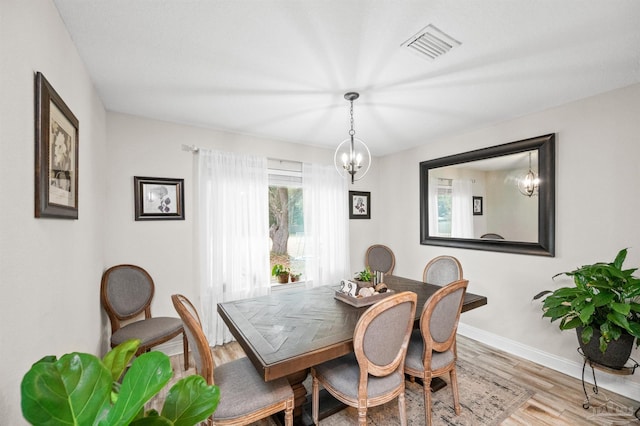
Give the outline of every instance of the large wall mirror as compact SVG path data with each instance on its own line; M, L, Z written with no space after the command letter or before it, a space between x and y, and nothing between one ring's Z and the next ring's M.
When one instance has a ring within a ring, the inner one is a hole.
M555 134L537 137L445 157L420 163L420 196L421 244L547 256L555 256Z

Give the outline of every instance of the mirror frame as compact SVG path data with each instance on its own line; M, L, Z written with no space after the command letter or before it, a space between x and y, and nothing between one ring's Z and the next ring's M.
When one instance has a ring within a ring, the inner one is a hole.
M555 133L541 136L504 144L421 162L420 167L420 241L422 245L431 245L533 255L555 257ZM431 169L514 154L531 150L538 150L538 173L541 180L544 184L540 185L538 193L538 242L525 242L502 240L491 240L439 237L429 236L428 203L429 183L428 174Z

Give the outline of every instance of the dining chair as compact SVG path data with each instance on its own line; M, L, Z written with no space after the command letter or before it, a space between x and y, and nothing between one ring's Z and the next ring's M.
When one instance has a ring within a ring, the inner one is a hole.
M383 245L377 244L369 247L366 252L365 257L365 265L372 271L378 271L387 274L392 274L395 266L395 257L391 249Z
M488 233L481 235L480 239L496 239L501 240L505 238L500 235L495 233Z
M151 304L155 290L154 282L149 273L139 266L127 264L121 264L110 267L103 273L101 283L101 302L110 320L111 326L110 346L114 347L123 342L130 339L137 339L141 341L137 354L138 355L148 351L153 347L168 341L183 333L184 370L189 369L188 349L188 342L183 330L182 322L179 318L169 317L152 317L151 310Z
M326 391L344 404L357 408L359 425L367 425L367 408L383 404L397 398L401 424L406 425L405 387L404 376L404 361L416 312L417 296L414 292L402 292L387 297L371 306L361 315L354 329L353 340L354 352L318 365L311 368L312 382L312 415L314 424L318 425L319 401L319 385L322 384Z
M204 377L208 384L218 386L220 390L220 401L215 411L208 421L208 425L246 425L280 412L284 411L285 426L293 426L294 393L286 378L264 381L248 358L244 357L214 367L214 361L208 341L203 330L198 312L190 301L184 295L174 294L171 298L174 306L184 325L196 365L196 373Z
M442 286L463 278L463 270L461 264L458 259L452 256L438 256L429 261L425 267L423 273L423 282Z
M456 350L456 336L459 319L468 283L468 280L461 279L446 285L436 291L425 303L420 316L420 328L412 332L405 362L405 373L413 377L417 377L423 379L423 387L425 414L425 425L431 425L431 382L433 378L449 373L455 412L457 416L460 412L460 408L456 368L457 355Z

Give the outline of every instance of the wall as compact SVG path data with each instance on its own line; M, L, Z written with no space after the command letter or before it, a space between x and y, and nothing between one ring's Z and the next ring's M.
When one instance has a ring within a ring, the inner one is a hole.
M47 354L61 355L75 350L94 353L101 352L101 311L99 297L99 286L103 263L104 175L106 145L105 126L106 115L100 100L53 3L49 0L1 0L0 5L0 161L0 198L2 202L0 231L0 340L0 424L11 425L24 424L20 408L20 381L32 364ZM37 70L42 72L79 120L79 220L34 219L34 74Z
M107 131L109 148L108 155L109 173L106 203L108 207L108 218L105 230L105 266L121 263L134 263L147 269L154 279L156 286L156 293L152 307L154 315L176 315L169 296L178 291L198 301L199 287L195 277L196 253L194 249L194 219L195 209L193 189L195 166L194 154L181 150L183 145L260 155L272 158L296 161L310 161L322 164L333 164L333 150L323 149L165 122L116 113L109 113ZM185 221L134 221L133 176L185 178ZM354 190L372 191L372 220L351 220L352 272L363 268L365 248L377 241L376 217L385 207L380 196L376 199L376 162L363 180L354 185ZM171 343L181 351L180 343L175 341Z
M381 220L390 226L382 227L380 238L389 242L398 257L397 274L421 280L423 269L428 260L438 255L447 254L458 257L464 267L464 276L470 280L469 291L488 296L488 305L462 315L461 331L495 345L576 376L582 365L575 334L562 331L541 316L540 304L532 301L532 296L545 289L554 289L568 283L550 280L554 274L597 261L612 261L620 248L630 247L626 267L640 266L640 230L637 213L640 209L640 198L638 194L640 146L638 139L640 131L640 84L629 87L459 136L424 142L425 146L382 158L379 165L380 191L389 204L398 208L384 210ZM419 162L518 140L556 132L556 256L552 258L419 245ZM640 376L612 376L600 372L597 382L636 399L640 394ZM640 360L640 352L635 348L632 357Z

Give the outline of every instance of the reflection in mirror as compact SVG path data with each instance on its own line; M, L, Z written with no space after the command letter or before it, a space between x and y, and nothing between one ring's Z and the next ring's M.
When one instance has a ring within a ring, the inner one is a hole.
M554 169L554 134L539 137L423 162L420 166L421 182L421 244L437 245L552 256L554 255L554 221L555 217L554 196L555 192Z

